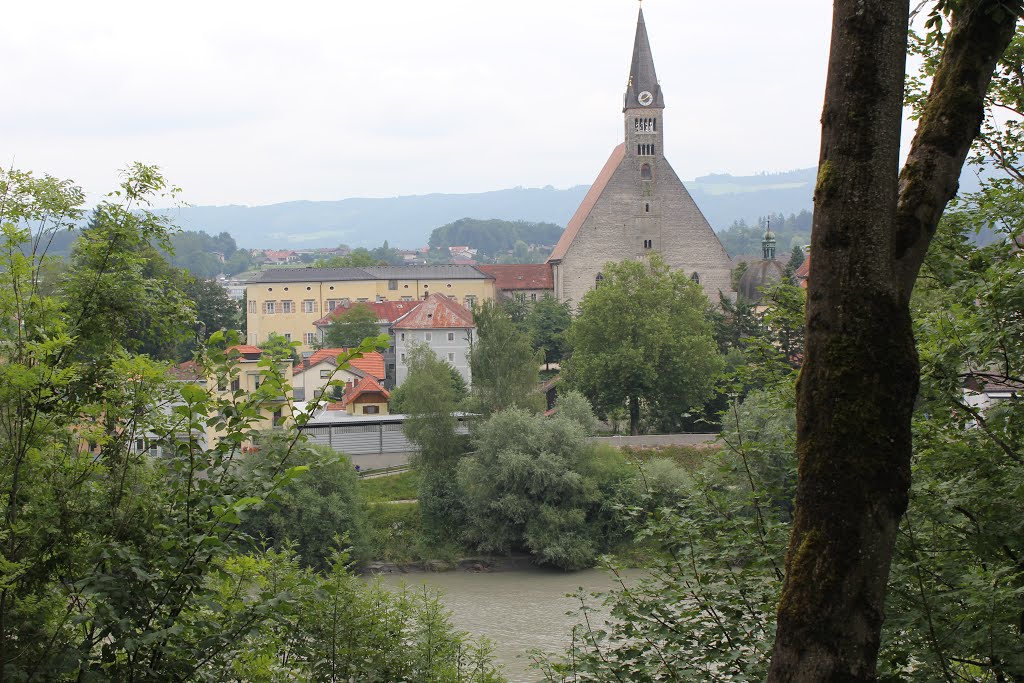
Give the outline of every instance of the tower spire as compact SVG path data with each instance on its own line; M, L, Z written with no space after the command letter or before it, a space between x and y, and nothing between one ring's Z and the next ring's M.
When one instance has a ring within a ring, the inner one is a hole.
M655 108L664 108L664 101L656 73L651 49L641 6L639 13L631 65L627 89L624 100L624 109ZM650 97L644 96L641 100L642 93L648 93Z

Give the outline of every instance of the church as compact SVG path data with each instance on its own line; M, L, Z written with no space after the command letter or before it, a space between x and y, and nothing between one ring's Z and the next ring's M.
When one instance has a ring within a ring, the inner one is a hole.
M606 263L641 258L656 252L674 270L683 271L703 287L710 300L717 304L720 292L732 298L730 257L664 155L665 107L663 94L657 78L642 9L639 14L628 83L624 98L625 142L615 148L566 228L547 261L552 269L554 296L577 307L584 294L603 280L602 269Z

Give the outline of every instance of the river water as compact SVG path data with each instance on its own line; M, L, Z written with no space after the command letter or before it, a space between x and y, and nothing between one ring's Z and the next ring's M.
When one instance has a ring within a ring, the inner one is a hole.
M404 583L412 588L424 583L443 592L442 600L453 613L452 619L456 627L475 636L485 636L496 645L495 660L504 666L505 673L511 683L532 683L541 679L538 672L530 669L529 651L536 648L554 654L563 653L570 644L572 627L580 621L580 617L566 613L579 608L579 599L566 596L582 588L585 592L606 591L617 586L614 577L604 571L594 570L568 573L527 568L475 573L456 571L437 573L398 575L384 575L379 577L385 585L397 587ZM593 626L603 625L608 613L603 608L589 617ZM641 572L634 570L622 574L627 583L634 582Z

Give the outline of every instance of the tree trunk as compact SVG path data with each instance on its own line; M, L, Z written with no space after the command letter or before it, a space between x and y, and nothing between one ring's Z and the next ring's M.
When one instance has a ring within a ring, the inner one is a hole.
M629 398L630 421L630 435L635 436L639 435L640 408L638 397L633 396Z
M911 415L918 386L919 370L908 308L913 282L946 203L955 192L960 169L982 120L983 97L997 60L1012 36L1015 17L992 12L999 0L965 0L957 16L903 175L897 180L899 140L909 6L907 0L835 0L811 251L812 271L808 286L806 353L797 391L799 483L769 682L874 681L889 567L899 520L906 507L910 483Z

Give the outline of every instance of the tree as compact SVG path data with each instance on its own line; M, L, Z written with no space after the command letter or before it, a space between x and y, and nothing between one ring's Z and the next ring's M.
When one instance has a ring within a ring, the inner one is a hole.
M243 521L241 530L254 538L264 540L282 550L291 541L302 565L319 569L327 569L335 552L349 548L350 557L357 562L368 560L367 512L358 490L358 475L349 459L325 446L308 446L295 449L290 458L293 466L309 467L309 475L294 480L280 490L275 501L249 513ZM259 449L246 457L243 467L249 470L264 470L280 460L290 445L287 439L270 438L261 441Z
M377 314L369 305L356 304L333 319L324 333L323 348L349 348L357 346L366 338L379 336L380 330Z
M598 552L606 552L626 535L622 507L636 502L635 472L615 449L600 449L586 441L584 427L567 417L548 418L513 408L497 413L476 427L473 439L474 451L463 459L458 468L458 481L465 505L465 539L482 552L529 551L537 563L573 571L592 566Z
M586 294L580 305L580 312L567 333L572 354L566 363L566 374L571 385L584 393L599 412L607 412L628 405L631 434L639 434L641 409L645 406L680 421L686 412L710 398L716 377L722 365L705 311L709 303L700 288L683 273L671 271L656 254L648 260L607 264L601 285Z
M787 268L794 272L802 265L805 259L805 255L803 249L800 245L795 245L791 252L790 259L787 265Z
M1011 40L1020 6L996 0L968 0L956 3L941 59L903 170L897 178L909 9L906 3L836 0L812 235L813 272L808 289L806 354L797 393L799 475L796 513L790 542L769 681L875 681L887 583L897 528L908 502L912 438L911 417L920 378L908 306L917 274L983 117L984 99L996 62ZM942 21L938 12L931 17L933 28ZM939 9L950 10L954 3L941 3Z
M477 337L470 354L471 372L474 398L479 410L488 414L513 407L518 407L529 410L540 410L544 399L538 391L540 356L534 351L526 334L517 328L503 308L493 302L488 301L474 309L473 314L477 329Z
M532 342L535 349L543 353L543 360L545 364L560 362L568 351L568 344L565 338L565 334L571 323L570 307L568 302L560 302L553 297L544 297L533 303L525 319L527 328L530 332Z
M356 249L344 256L335 256L325 259L318 259L314 264L315 267L326 268L355 268L375 266L381 265L380 260L373 255L370 251L361 247Z
M459 398L458 389L451 373L451 366L437 357L427 344L412 344L407 354L409 374L400 388L403 409L408 417L402 428L405 435L418 446L419 451L415 459L421 471L419 499L421 512L426 528L435 536L435 540L449 540L460 526L463 518L461 496L456 486L455 475L459 460L466 450L466 437L459 433L456 413Z
M272 331L265 340L261 343L259 348L268 356L280 360L286 360L290 359L293 363L298 361L298 355L297 350L298 342L289 341L285 336Z

